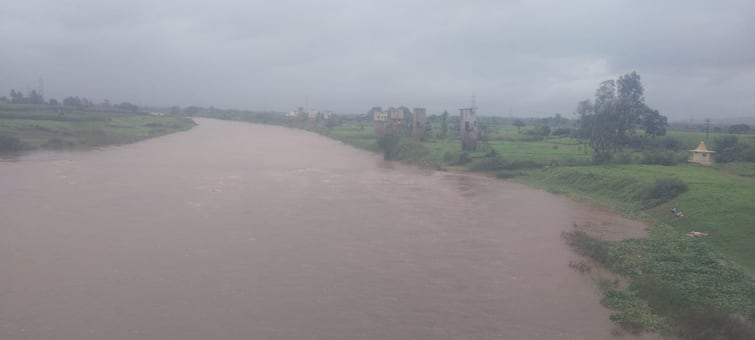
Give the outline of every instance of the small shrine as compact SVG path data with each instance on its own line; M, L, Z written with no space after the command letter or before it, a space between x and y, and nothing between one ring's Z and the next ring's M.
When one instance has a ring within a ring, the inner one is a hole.
M695 150L689 150L691 153L690 157L688 161L690 162L697 163L705 165L711 165L713 161L712 156L713 151L708 150L704 142L702 140Z

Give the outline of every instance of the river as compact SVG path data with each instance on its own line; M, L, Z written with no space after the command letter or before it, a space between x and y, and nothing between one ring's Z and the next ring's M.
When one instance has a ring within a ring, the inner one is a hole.
M0 165L0 339L598 339L610 337L613 326L591 277L569 268L569 261L580 260L559 237L575 223L590 223L607 237L639 236L645 227L597 208L514 183L477 176L444 173L383 161L381 157L309 132L271 126L201 119L193 130L133 144L83 152L35 152Z

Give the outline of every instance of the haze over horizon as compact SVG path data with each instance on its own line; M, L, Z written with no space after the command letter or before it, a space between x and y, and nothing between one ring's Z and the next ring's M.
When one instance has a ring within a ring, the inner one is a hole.
M474 93L482 114L526 117L572 113L580 100L591 98L600 82L635 70L641 75L647 104L674 120L755 116L755 43L755 2L745 0L722 2L696 1L509 1L470 1L464 2L400 1L360 2L343 0L254 2L226 0L169 2L140 0L113 3L91 0L12 0L4 4L0 16L0 97L10 91L36 88L39 77L44 80L45 97L60 100L68 96L84 96L96 101L128 101L143 105L213 106L242 109L288 111L308 101L310 107L342 113L365 113L373 106L426 107L430 114L468 106Z

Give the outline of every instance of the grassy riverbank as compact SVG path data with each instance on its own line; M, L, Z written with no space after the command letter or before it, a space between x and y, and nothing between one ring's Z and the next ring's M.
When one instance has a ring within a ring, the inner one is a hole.
M624 164L592 165L588 154L576 140L568 137L529 141L496 140L489 142L491 150L467 153L461 153L459 141L453 140L435 140L419 143L403 138L399 143L394 158L401 161L432 166L439 169L452 168L464 171L485 172L557 193L606 205L628 216L666 224L681 234L691 231L708 231L710 236L702 240L726 258L742 266L751 272L755 272L755 181L755 163L732 163L710 167L685 163L668 166L645 164ZM374 151L380 149L370 128L360 128L355 124L346 124L330 129L324 129L320 132L351 145ZM659 179L678 179L687 185L687 190L665 202L654 201L644 196ZM677 217L670 213L672 206L683 211L684 217ZM697 140L696 136L687 136L690 141Z
M136 113L107 108L82 108L78 109L55 106L37 105L17 105L5 104L0 106L0 151L11 152L38 149L85 149L110 145L131 143L153 137L190 129L195 125L192 119L166 116L156 116L145 113Z
M755 271L755 163L732 163L710 167L684 163L687 149L694 148L699 141L699 134L684 132L671 132L675 140L685 143L681 151L664 153L663 157L675 160L672 166L641 164L643 158L656 156L640 153L620 155L621 160L609 165L592 165L590 156L577 140L567 137L538 139L520 138L500 138L489 141L487 150L462 154L457 140L435 140L419 143L401 137L390 154L391 159L443 169L484 172L578 199L606 205L630 217L644 220L654 226L646 239L611 242L596 239L579 232L567 234L565 238L581 252L628 280L623 287L611 280L600 280L599 284L605 293L604 304L615 311L611 319L629 332L654 331L692 339L747 338L755 336L752 324L755 320L755 289L748 274ZM381 150L370 128L353 124L345 124L337 127L317 131L349 144L369 150ZM685 234L691 231L708 232L708 237L690 237ZM670 213L672 206L681 209L683 218Z

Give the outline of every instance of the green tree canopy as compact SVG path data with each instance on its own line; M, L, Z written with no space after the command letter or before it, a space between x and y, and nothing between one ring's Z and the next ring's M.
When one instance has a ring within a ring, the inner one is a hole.
M621 76L616 80L606 80L601 83L595 94L594 103L587 100L578 103L577 112L579 119L579 128L577 132L579 137L588 140L593 152L593 161L602 162L610 158L612 153L620 150L629 143L637 128L641 128L644 132L644 137L664 135L666 131L667 119L657 111L647 106L644 100L644 88L637 73L634 72Z

